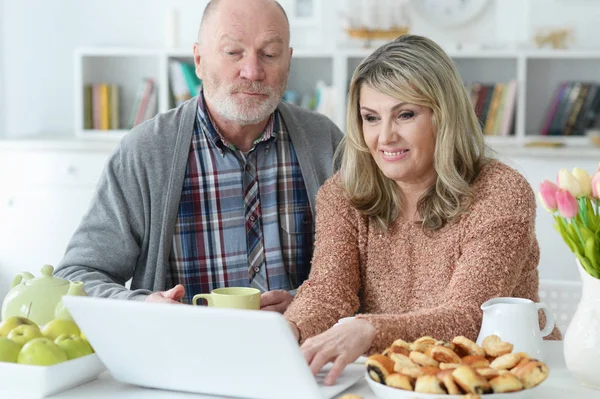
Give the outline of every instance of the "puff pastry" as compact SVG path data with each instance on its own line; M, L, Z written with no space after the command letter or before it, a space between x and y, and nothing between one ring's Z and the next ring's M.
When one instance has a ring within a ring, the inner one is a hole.
M463 365L457 368L452 371L452 375L456 383L467 393L484 394L492 392L490 383L483 377L475 372L475 370L468 366Z
M443 387L441 381L437 377L428 375L424 375L417 378L414 391L422 393L443 394L447 393Z
M490 335L485 338L482 342L482 346L485 352L488 356L498 357L512 352L513 348L512 344L502 341L499 336L495 335Z
M413 379L405 375L398 373L394 373L389 375L386 379L386 385L395 388L411 391L413 390Z
M385 378L394 372L394 362L388 357L381 354L376 354L368 357L365 363L368 373L372 380L380 383L385 384Z
M523 385L518 377L510 373L505 373L507 374L500 375L490 380L490 384L494 393L500 393L515 392L523 390Z
M474 342L467 338L463 336L456 336L452 341L456 348L459 355L461 350L465 355L460 356L462 357L467 355L480 356L485 356L485 351Z

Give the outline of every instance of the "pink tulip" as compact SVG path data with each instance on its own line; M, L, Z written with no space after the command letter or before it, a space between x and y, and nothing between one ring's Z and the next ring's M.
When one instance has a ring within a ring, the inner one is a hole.
M559 189L556 193L556 200L558 207L559 212L563 218L572 218L576 216L578 212L578 203L574 196L567 190L563 189Z
M557 185L545 179L540 185L540 189L539 194L543 206L550 212L554 212L557 208L556 193L559 189Z
M591 183L592 189L592 195L593 197L598 199L600 194L598 191L597 186L598 188L598 183L600 183L600 171L597 171L592 177Z

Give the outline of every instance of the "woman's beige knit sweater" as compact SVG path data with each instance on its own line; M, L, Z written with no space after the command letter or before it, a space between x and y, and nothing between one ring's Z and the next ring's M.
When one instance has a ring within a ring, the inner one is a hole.
M473 185L473 201L468 213L437 231L425 233L420 224L399 219L392 223L386 233L380 232L346 200L337 174L324 184L317 197L316 245L310 277L299 289L285 316L299 327L301 341L327 330L340 319L357 313L376 327L376 337L370 352L381 351L398 338L410 341L427 334L438 339L450 339L460 334L476 340L481 325L482 317L481 304L490 298L503 296L522 297L538 302L538 273L539 249L535 234L536 200L530 185L518 172L495 160L484 167ZM553 338L561 337L555 329Z

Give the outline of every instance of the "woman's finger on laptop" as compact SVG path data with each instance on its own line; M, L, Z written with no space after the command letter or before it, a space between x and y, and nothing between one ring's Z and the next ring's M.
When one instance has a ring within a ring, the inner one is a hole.
M328 373L324 381L326 385L333 385L342 373L346 366L353 361L350 357L345 354L341 354L336 358L332 368Z

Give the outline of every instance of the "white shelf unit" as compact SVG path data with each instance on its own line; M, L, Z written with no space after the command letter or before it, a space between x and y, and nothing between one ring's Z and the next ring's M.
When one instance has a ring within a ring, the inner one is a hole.
M521 51L501 51L484 50L480 51L449 51L450 55L456 63L465 84L476 82L490 83L505 82L516 79L518 86L514 128L510 136L505 137L491 136L487 138L490 145L506 147L510 146L521 147L531 141L549 140L562 142L568 146L581 146L587 143L586 137L542 136L538 134L547 107L558 84L564 80L600 82L600 51L541 50ZM78 137L121 137L127 130L109 131L83 131L83 84L107 82L121 84L122 122L127 122L139 80L147 76L154 78L159 87L159 112L165 111L173 106L170 96L168 65L171 59L193 62L192 51L179 49L87 48L76 51L75 56L75 132ZM299 99L306 92L314 90L317 81L321 80L333 86L336 93L336 108L334 122L343 129L345 124L347 89L352 73L361 61L374 50L361 48L347 49L334 48L330 49L296 49L293 54L288 89L297 90Z

